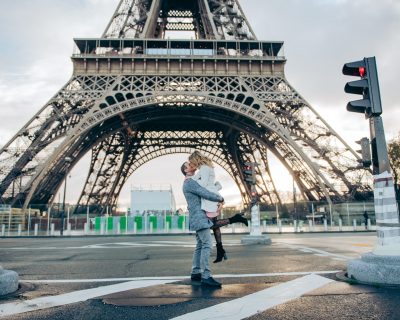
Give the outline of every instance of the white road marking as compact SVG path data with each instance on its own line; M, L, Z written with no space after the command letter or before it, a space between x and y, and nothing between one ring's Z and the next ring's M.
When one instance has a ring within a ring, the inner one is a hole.
M158 241L136 242L125 242L105 243L93 244L80 246L58 247L18 247L4 248L0 248L0 250L25 250L29 251L34 250L60 250L83 249L111 249L128 248L159 247L177 247L194 248L196 243L192 240L189 241ZM228 240L224 242L225 247L234 246L241 246L240 241L232 240Z
M43 280L28 280L20 279L21 282L28 283L85 283L108 282L135 281L163 280L183 280L188 278L187 274L186 276L157 277L146 277L124 278L114 278L92 279L65 279ZM237 278L260 277L267 277L290 276L301 276L313 274L334 274L344 271L342 270L331 270L329 271L319 271L297 272L266 273L254 274L221 274L212 276L215 278Z
M307 252L312 253L316 255L325 256L323 257L328 256L341 259L346 261L349 260L354 259L354 257L351 257L338 254L331 253L326 251L314 248L312 248L304 246L290 244L284 243L278 243L280 244L288 247L294 249L304 252Z
M54 296L43 297L25 301L0 304L0 317L8 316L27 312L50 308L85 301L89 299L114 293L124 291L156 285L160 285L177 281L174 279L167 280L157 280L135 281L128 282L95 288L68 293Z
M207 308L193 312L171 319L172 320L203 320L216 319L221 320L225 319L234 320L240 320L254 315L276 306L298 298L307 293L321 287L334 281L314 274L312 274L273 287L236 299Z

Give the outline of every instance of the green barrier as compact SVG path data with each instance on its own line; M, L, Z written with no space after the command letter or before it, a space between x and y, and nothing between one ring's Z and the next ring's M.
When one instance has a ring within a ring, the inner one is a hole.
M172 227L172 216L166 216L166 224L167 224L169 229L173 228Z
M138 231L143 229L143 220L141 216L135 216L134 221L135 223L136 221L137 229Z
M155 230L157 229L157 217L155 216L149 216L149 224L152 225L154 231Z
M183 229L184 228L185 220L185 216L179 216L178 219L178 227L179 229Z
M120 229L122 230L126 230L127 226L127 217L125 216L121 216L119 222L120 220Z
M108 217L107 226L107 230L113 230L113 221L114 221L113 217Z
M100 231L101 229L101 217L95 217L95 229L96 231Z

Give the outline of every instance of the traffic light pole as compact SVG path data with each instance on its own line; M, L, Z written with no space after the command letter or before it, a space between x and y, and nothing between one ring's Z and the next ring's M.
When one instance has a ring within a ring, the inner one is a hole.
M370 117L371 148L372 150L372 160L374 180L374 197L378 242L373 252L382 255L398 255L400 258L400 226L399 215L395 193L393 175L392 177L382 119L380 116Z
M369 119L370 123L370 132L371 142L372 156L373 174L375 175L380 174L386 171L390 173L391 171L387 147L384 130L382 118L381 116L374 116Z
M391 172L383 124L381 116L382 110L375 57L362 59L363 60L345 64L343 68L343 74L353 76L359 76L363 79L347 83L344 92L363 95L363 99L347 103L347 111L364 113L369 120L372 155L372 161L374 181L374 201L377 230L377 242L373 251L365 254L359 259L349 261L347 267L347 276L362 283L382 285L400 285L400 228L399 213L396 200L393 178Z

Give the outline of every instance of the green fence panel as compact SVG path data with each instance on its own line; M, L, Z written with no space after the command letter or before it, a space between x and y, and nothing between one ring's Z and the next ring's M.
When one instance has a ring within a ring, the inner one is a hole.
M185 216L179 216L178 221L178 227L179 229L183 229L184 223L185 225Z
M107 224L108 222L107 226L107 230L113 230L113 224L114 226L113 221L114 221L113 217L108 217Z
M151 224L153 228L153 230L156 230L157 228L157 217L155 216L149 216L149 224Z
M121 216L119 222L120 220L120 229L122 230L126 230L127 228L127 217L125 216Z
M166 216L166 224L167 224L169 229L172 229L172 216Z
M136 216L134 220L136 222L137 226L137 230L142 230L143 228L143 220L141 216Z
M101 229L101 224L102 218L100 217L95 217L95 229L96 231L100 231Z

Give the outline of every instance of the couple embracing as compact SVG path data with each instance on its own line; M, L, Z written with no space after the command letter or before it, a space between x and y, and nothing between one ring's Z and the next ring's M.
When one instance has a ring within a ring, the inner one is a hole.
M196 247L194 251L191 275L191 281L201 281L202 285L217 287L221 287L221 283L212 278L209 262L212 246L212 241L210 229L212 229L215 237L217 250L217 256L214 263L219 262L227 258L222 242L220 227L237 222L243 223L247 226L248 222L241 214L237 214L230 218L226 219L219 219L220 212L224 203L224 199L218 192L222 187L215 179L214 167L212 161L196 150L180 168L185 177L183 187L183 191L188 205L189 217L189 229L196 232Z

